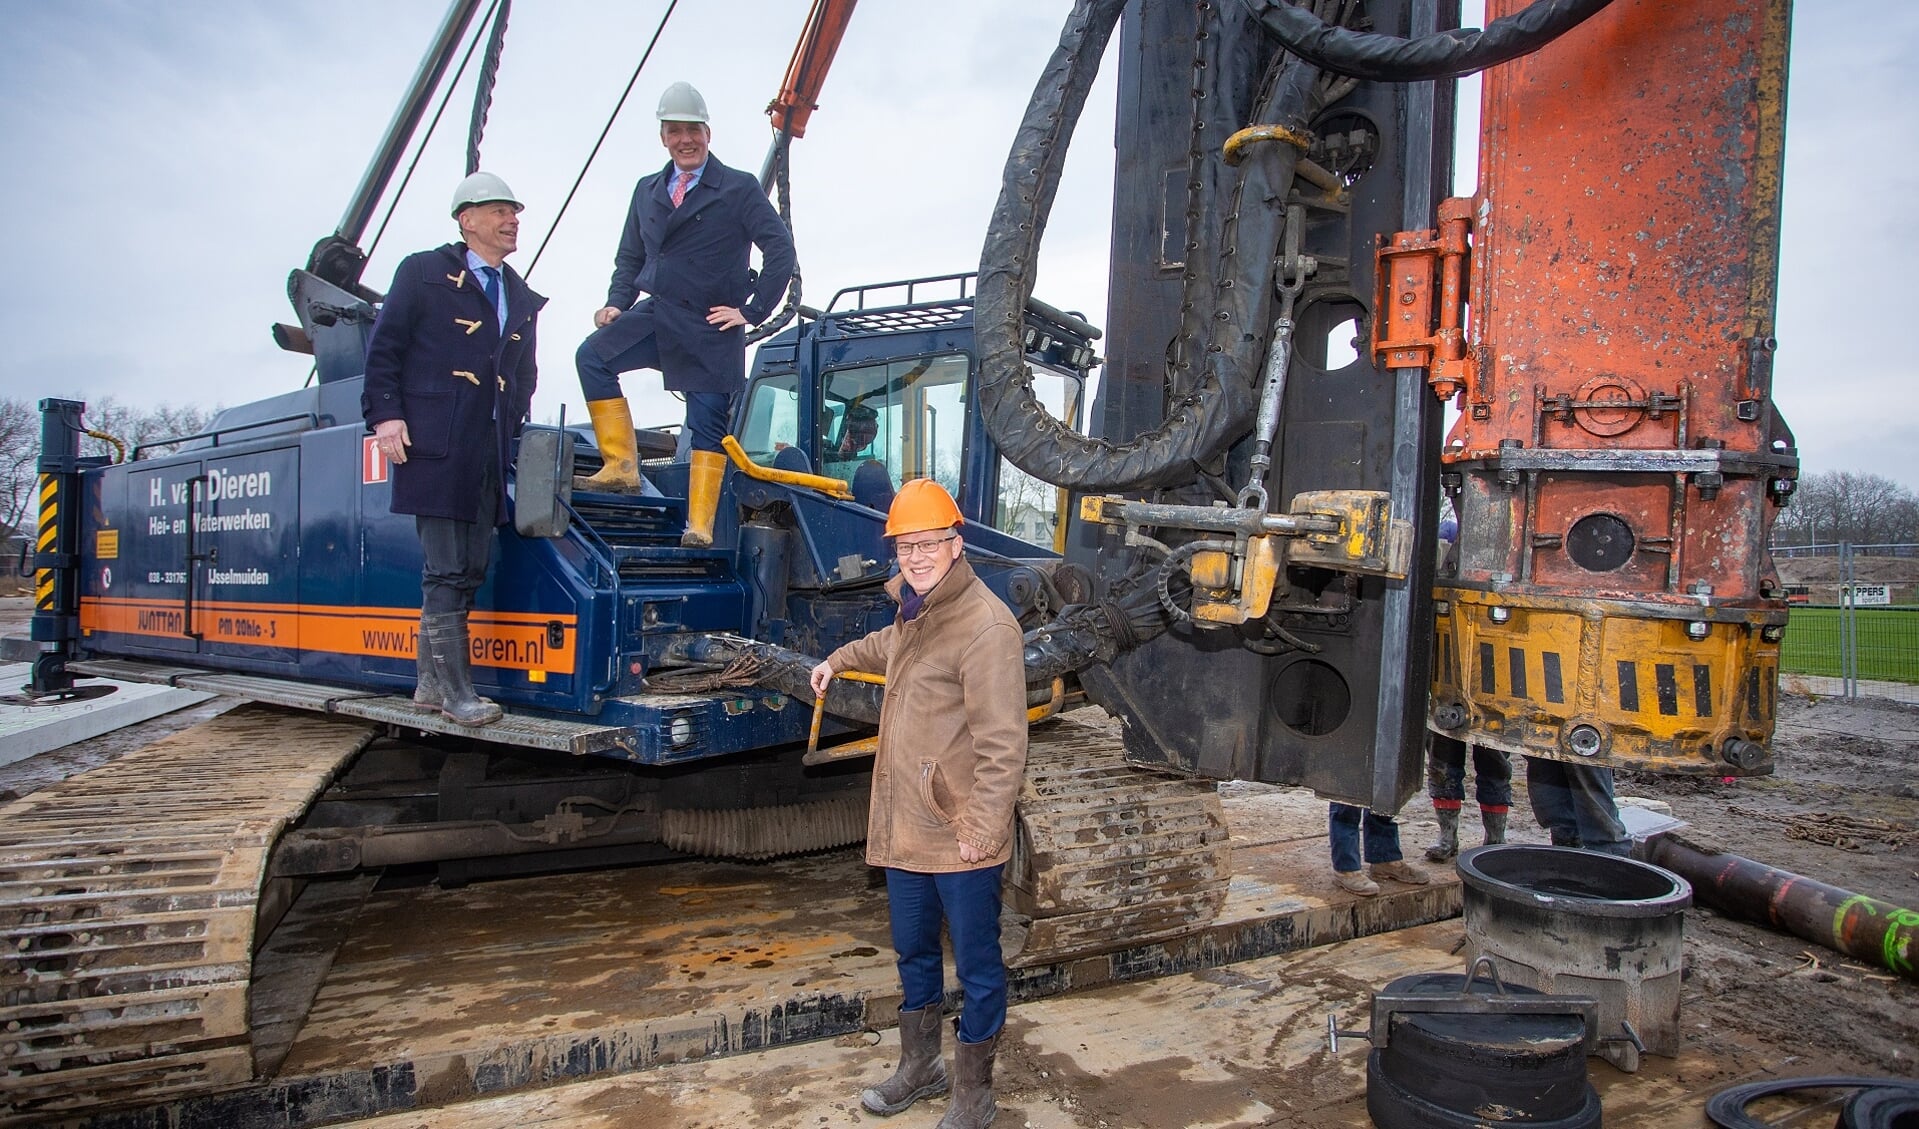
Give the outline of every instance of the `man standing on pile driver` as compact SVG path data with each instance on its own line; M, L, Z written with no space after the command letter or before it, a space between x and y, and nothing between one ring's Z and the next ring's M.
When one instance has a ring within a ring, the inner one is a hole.
M662 141L672 159L662 171L640 179L633 194L605 306L594 314L596 329L577 350L576 363L604 465L598 473L577 483L579 489L624 492L640 487L632 415L620 388L619 373L637 368L660 368L666 389L684 394L691 449L685 546L709 546L726 459L721 452L732 397L744 388L745 327L766 319L784 293L796 263L790 234L754 176L727 167L709 153L709 117L703 96L687 82L675 82L663 93L657 113ZM764 263L756 281L750 273L750 248L759 247Z
M516 249L521 204L499 176L477 171L459 182L451 206L462 240L402 260L370 336L362 400L363 414L380 454L392 468L391 512L414 515L423 556L422 605L414 703L465 725L488 725L501 717L499 705L476 695L471 680L467 616L485 579L494 527L507 520L504 474L512 444L529 412L537 377L534 324L547 299L531 290L503 259Z
M860 1094L863 1107L880 1115L898 1114L920 1099L955 1090L940 1129L982 1129L997 1113L991 1087L995 1052L1006 1017L1007 977L999 942L1001 875L1011 853L1015 809L1028 749L1022 633L1009 608L975 574L963 554L960 511L949 494L930 478L905 482L889 509L885 533L894 540L901 573L886 585L901 607L895 623L838 649L811 671L811 687L822 697L837 670L886 675L869 812L867 863L885 869L892 937L903 991L900 1016L901 1060L893 1076ZM964 1003L956 1024L957 1052L952 1081L941 1056L942 917L950 935Z

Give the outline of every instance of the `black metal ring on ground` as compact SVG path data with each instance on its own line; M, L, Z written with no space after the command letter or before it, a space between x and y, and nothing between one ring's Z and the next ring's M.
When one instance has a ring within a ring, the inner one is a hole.
M1713 1124L1724 1129L1768 1129L1767 1124L1748 1116L1745 1111L1750 1103L1761 1098L1806 1089L1851 1088L1886 1089L1919 1095L1919 1081L1851 1076L1810 1076L1750 1083L1732 1087L1717 1093L1708 1101L1705 1112ZM1862 1125L1875 1125L1873 1121Z

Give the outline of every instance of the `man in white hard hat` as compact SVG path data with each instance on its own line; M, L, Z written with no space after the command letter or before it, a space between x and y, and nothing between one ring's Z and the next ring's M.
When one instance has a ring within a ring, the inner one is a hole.
M710 545L726 458L720 451L732 397L744 388L745 327L766 319L783 295L796 263L790 234L753 175L724 166L709 150L710 128L705 100L689 83L675 82L663 93L657 113L661 140L672 158L662 170L640 179L632 197L605 306L594 314L596 329L577 350L576 362L604 465L599 473L578 482L579 489L625 491L639 488L633 420L619 383L619 373L638 368L661 369L666 389L684 394L691 451L685 545ZM757 245L764 263L756 279L750 269L750 251Z
M486 573L494 527L506 520L504 477L511 443L527 418L537 379L535 330L537 315L548 299L531 291L504 258L516 249L521 204L498 175L477 171L459 182L451 206L462 240L409 256L400 263L370 336L362 411L378 453L391 467L391 512L414 515L422 552L422 608L414 704L466 725L487 725L501 717L499 705L475 694L471 677L467 618Z

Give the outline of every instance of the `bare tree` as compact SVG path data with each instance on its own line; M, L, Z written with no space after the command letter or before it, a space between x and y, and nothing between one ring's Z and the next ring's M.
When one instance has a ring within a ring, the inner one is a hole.
M1775 525L1773 540L1778 545L1848 542L1859 544L1899 544L1919 542L1919 494L1883 476L1845 471L1830 471L1801 476L1791 502Z
M0 523L9 528L18 528L32 498L39 441L39 417L31 404L24 400L10 397L0 400Z
M41 419L36 403L22 398L0 398L0 523L14 530L31 524L40 449ZM218 410L189 405L140 408L123 405L108 397L91 404L82 419L88 430L112 436L124 443L128 458L137 445L204 432ZM82 454L116 456L118 452L110 442L88 435L81 443ZM145 458L173 452L178 444L160 444L142 453Z

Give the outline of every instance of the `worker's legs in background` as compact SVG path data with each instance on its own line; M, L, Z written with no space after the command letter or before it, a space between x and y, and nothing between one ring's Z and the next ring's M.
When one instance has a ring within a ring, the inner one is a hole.
M1367 809L1335 802L1329 808L1329 843L1336 883L1350 892L1369 897L1380 892L1375 879L1381 878L1413 884L1427 884L1431 878L1403 861L1396 819ZM1362 849L1370 874L1361 870Z
M703 547L711 544L720 490L727 460L720 445L729 425L732 396L726 393L686 392L685 438L690 445L687 521L681 544L690 547Z
M1510 756L1501 750L1474 744L1472 751L1475 781L1475 796L1480 808L1483 832L1482 845L1491 845L1505 842L1510 805L1512 768Z
M1458 854L1458 824L1463 803L1466 748L1462 741L1440 734L1431 734L1427 760L1427 790L1432 801L1438 826L1438 837L1434 844L1426 849L1425 856L1431 862L1445 862Z
M1610 769L1565 763L1545 758L1527 757L1527 787L1537 823L1549 831L1553 845L1574 847L1623 856L1631 853L1631 841L1620 819L1613 794L1613 775Z

